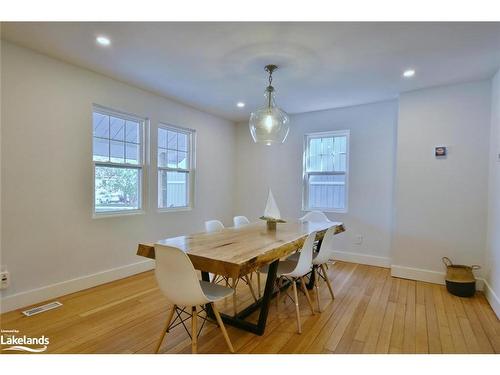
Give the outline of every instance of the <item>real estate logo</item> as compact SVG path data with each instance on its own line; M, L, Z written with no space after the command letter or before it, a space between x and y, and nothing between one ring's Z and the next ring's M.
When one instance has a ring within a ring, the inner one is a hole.
M0 343L2 346L9 345L8 347L2 349L2 351L22 351L34 353L40 353L46 351L50 342L49 343L49 338L43 335L39 337L30 337L25 335L19 336L19 330L3 330L2 328L0 336Z

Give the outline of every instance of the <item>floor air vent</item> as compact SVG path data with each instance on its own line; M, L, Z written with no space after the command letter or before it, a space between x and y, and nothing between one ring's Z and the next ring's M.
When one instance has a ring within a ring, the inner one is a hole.
M28 317L34 315L53 309L62 306L62 303L58 302L59 301L55 301L44 305L32 308L28 310L22 311L23 314Z

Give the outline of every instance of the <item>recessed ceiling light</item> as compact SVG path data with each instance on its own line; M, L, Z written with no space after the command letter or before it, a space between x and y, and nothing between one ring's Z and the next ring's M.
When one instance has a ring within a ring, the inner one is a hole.
M109 46L111 43L110 39L104 36L97 36L96 38L96 42L101 45L104 46Z
M239 102L236 104L238 108L242 108L245 107L245 103L243 102Z
M403 77L408 78L410 78L414 76L416 72L415 71L414 69L408 69L403 72Z

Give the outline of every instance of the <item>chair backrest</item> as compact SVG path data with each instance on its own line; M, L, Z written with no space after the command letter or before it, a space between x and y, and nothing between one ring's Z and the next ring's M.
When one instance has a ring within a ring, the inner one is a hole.
M299 259L296 266L294 270L287 275L295 277L301 277L310 271L312 265L313 253L313 249L314 243L316 236L316 232L312 232L307 237L300 252Z
M243 225L249 224L250 222L246 216L236 216L233 218L233 222L235 227L239 227Z
M222 222L218 220L208 220L210 221L205 221L205 228L206 232L215 232L220 231L224 229L224 226Z
M330 222L330 221L326 215L321 211L312 211L307 213L302 217L299 220L303 222L307 221L312 222Z
M201 288L200 283L195 270L188 256L182 250L172 247L155 244L155 258L156 262L155 275L161 291L171 303L181 306L194 306L208 302L208 301Z
M323 264L329 261L333 257L334 247L334 243L337 235L335 234L336 230L335 226L328 228L325 234L321 243L320 249L318 255L314 259L313 263L317 265Z

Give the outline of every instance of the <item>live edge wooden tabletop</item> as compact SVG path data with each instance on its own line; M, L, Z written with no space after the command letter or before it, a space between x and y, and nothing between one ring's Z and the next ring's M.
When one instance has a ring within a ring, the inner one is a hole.
M187 253L196 269L232 278L236 278L247 274L275 260L286 256L300 249L304 242L307 235L315 231L317 232L317 239L321 239L328 228L335 226L338 234L345 230L343 224L339 222L301 222L295 220L279 224L274 232L267 230L265 222L252 223L238 228L230 227L218 232L208 233L201 233L165 239L156 243L161 245L180 249ZM141 243L138 247L137 255L155 259L154 243Z

